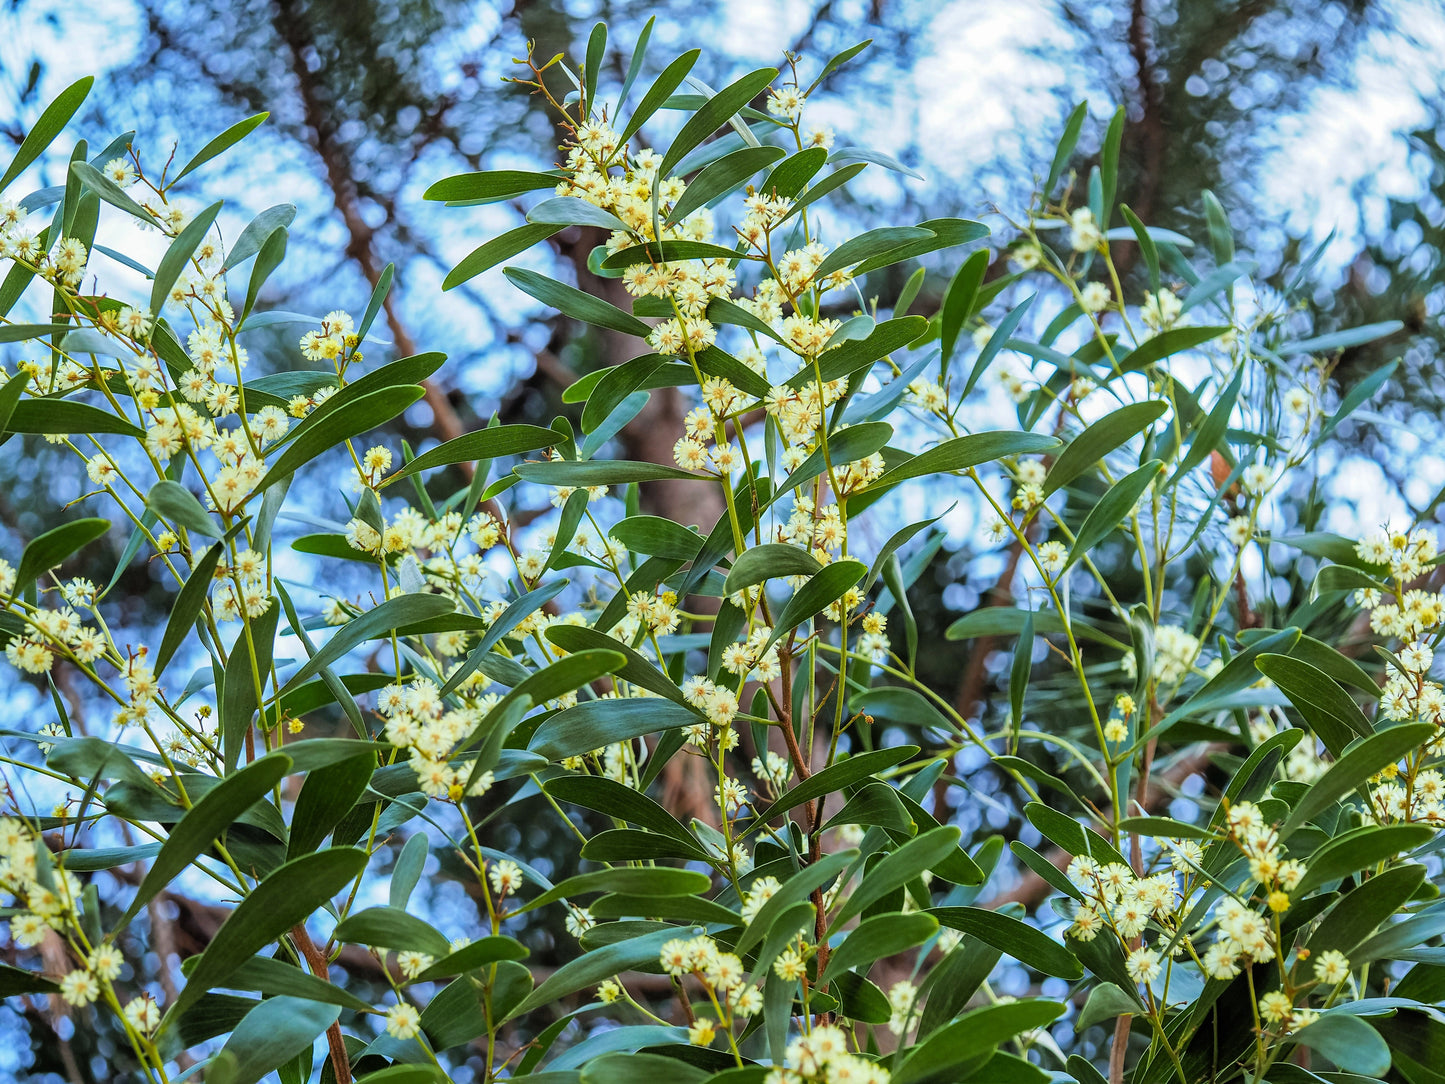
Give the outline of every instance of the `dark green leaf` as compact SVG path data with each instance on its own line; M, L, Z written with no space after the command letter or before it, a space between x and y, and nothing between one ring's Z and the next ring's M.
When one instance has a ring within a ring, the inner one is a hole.
M281 609L273 603L261 617L248 618L226 661L221 699L219 707L223 758L227 772L234 769L239 760L244 741L251 728L253 716L260 706L267 675L272 665L275 633Z
M825 970L819 981L821 985L826 985L845 971L861 967L865 976L868 967L876 960L902 952L921 944L937 932L939 923L930 915L919 913L910 914L888 913L863 920L832 952Z
M449 290L473 278L487 270L527 250L557 233L561 228L550 225L528 224L509 231L489 240L462 259L446 276L443 282L443 290Z
M823 279L832 272L912 244L933 239L936 235L932 231L916 227L880 227L849 239L830 252L814 274L814 281Z
M1025 432L991 431L951 439L907 460L887 472L867 487L868 492L890 487L907 479L946 472L961 471L1011 455L1036 453L1050 450L1061 443L1057 438Z
M1140 498L1162 469L1162 464L1157 460L1151 460L1115 483L1090 510L1078 530L1065 566L1065 572L1106 539L1134 509Z
M165 888L198 857L206 853L212 842L277 785L291 767L291 759L278 752L263 757L223 780L204 794L173 828L126 911L114 926L114 930L123 929L146 904Z
M943 1075L963 1064L983 1057L1002 1043L1020 1033L1044 1027L1063 1013L1064 1006L1056 1002L1040 1000L1024 1000L994 1004L971 1010L912 1049L892 1078L892 1084L907 1084L927 1080L951 1080L956 1078Z
M1437 733L1433 723L1414 723L1394 726L1361 741L1341 757L1314 783L1293 809L1280 830L1281 843L1294 831L1331 806L1374 774L1430 740Z
M771 146L747 147L724 156L701 171L688 186L667 217L670 222L682 221L689 214L739 187L758 172L770 166L786 154L784 149Z
M391 475L383 482L383 486L417 472L435 467L517 454L551 446L561 441L556 430L525 424L495 426L466 434L448 441L422 454Z
M620 485L644 481L663 479L697 480L703 476L661 464L627 461L551 461L519 464L513 472L524 480L546 485L578 487L600 485Z
M78 110L85 99L94 81L94 76L87 76L70 85L47 106L32 129L26 134L8 168L0 179L0 193L48 148Z
M943 925L965 932L997 948L1027 966L1044 973L1072 980L1083 977L1083 969L1078 960L1068 949L1035 927L999 912L976 907L938 907L928 911Z
M338 924L333 934L335 940L399 950L418 951L437 957L446 956L450 950L450 941L428 923L399 907L379 906L366 909L351 915Z
M626 144L641 127L667 100L682 82L700 56L700 50L694 49L683 54L669 64L646 93L624 128L619 134L619 141Z
M72 521L50 530L31 540L24 549L16 575L12 597L28 589L39 576L58 566L80 549L103 536L110 527L109 521L97 518L85 518Z
M154 663L155 674L161 674L176 651L190 634L206 600L214 578L214 571L225 550L225 543L218 542L206 550L196 562L176 598Z
M454 612L452 601L439 595L405 594L391 598L340 627L330 640L297 671L282 687L283 692L292 689L342 657L362 642L389 634L396 628Z
M192 531L211 538L221 538L224 532L206 511L195 496L183 485L169 479L164 479L153 485L146 497L146 505L158 515L168 519L174 526L183 526Z
M795 592L777 616L774 629L763 649L764 653L782 637L799 625L812 619L837 600L862 579L867 570L863 563L850 559L843 559L826 566Z
M773 577L812 576L824 567L807 551L798 547L781 543L766 543L747 550L737 558L725 581L722 593L730 595Z
M929 830L904 843L869 869L867 874L831 921L830 930L838 930L850 918L863 912L866 907L946 860L955 852L961 834L958 828L950 825Z
M350 811L366 790L376 765L375 754L362 743L346 743L363 746L356 755L312 770L303 784L294 806L288 850L288 858L314 851ZM411 838L423 840L423 858L425 836L418 835Z
M1055 188L1062 177L1075 148L1087 113L1087 102L1081 101L1071 111L1055 153L1042 193L1046 197L1052 195Z
M223 204L218 202L197 214L175 238L158 265L152 287L150 310L151 314L160 314L173 286L180 276L197 248L210 229Z
M905 745L861 753L847 757L819 771L786 792L775 802L758 814L756 823L760 825L786 811L813 799L840 791L849 786L905 761L920 751L917 746Z
M286 477L311 460L350 438L359 436L397 417L426 394L418 385L378 390L351 400L329 412L320 423L297 436L273 462L255 490L261 492L280 479Z
M326 850L289 861L268 875L226 918L196 964L185 987L166 1013L161 1026L165 1030L207 991L223 983L243 963L336 895L365 869L367 854L350 848Z
M1316 1051L1348 1073L1355 1073L1370 1077L1384 1077L1390 1070L1392 1061L1390 1048L1376 1030L1359 1017L1336 1012L1326 1014L1289 1037L1297 1043Z
M1193 327L1170 328L1149 338L1132 351L1118 359L1120 371L1131 372L1145 369L1166 357L1194 348L1233 330L1230 326L1215 326Z
M529 744L529 749L553 762L584 754L609 744L629 740L649 734L698 723L701 717L691 709L660 697L601 699L585 701L560 712L543 722Z
M254 1084L303 1051L309 1051L315 1039L336 1021L341 1011L339 1006L321 1004L304 998L282 995L263 1000L242 1019L217 1056L234 1058L234 1071L224 1077L228 1084Z
M499 170L456 175L433 183L422 196L427 200L451 202L488 203L511 198L533 190L555 188L560 178L555 174L507 170Z
M1081 433L1059 454L1047 475L1043 487L1045 496L1065 486L1117 448L1159 419L1168 410L1168 403L1159 399L1127 405L1095 422Z
M1264 654L1255 659L1256 668L1282 689L1313 729L1325 742L1333 756L1340 757L1349 742L1357 737L1367 737L1374 733L1374 728L1345 690L1323 671L1305 661L1284 655Z
M1239 396L1246 367L1241 365L1233 380L1221 395L1209 414L1195 422L1188 452L1180 461L1168 484L1172 484L1182 478L1217 449L1227 433L1229 420Z
M644 965L656 964L662 944L678 934L677 929L669 928L632 938L591 951L561 966L526 998L506 1015L506 1019L511 1019L625 971Z
M645 339L650 331L648 325L606 301L532 271L508 266L503 272L514 285L543 304L582 322Z
M770 84L777 74L777 69L763 68L752 72L724 88L706 102L683 126L665 154L656 175L662 178L670 176L674 168L692 150L699 145ZM631 128L637 119L635 115L627 127Z
M642 515L625 518L607 532L634 552L685 561L694 558L703 545L704 539L696 532L664 517Z

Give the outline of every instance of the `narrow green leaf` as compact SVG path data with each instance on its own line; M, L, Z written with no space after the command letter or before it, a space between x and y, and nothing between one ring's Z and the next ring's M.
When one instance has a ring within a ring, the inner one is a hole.
M973 311L980 287L989 264L989 254L985 249L970 254L953 276L945 293L940 313L940 326L942 357L942 371L945 376L962 328Z
M533 190L555 188L561 176L555 174L510 170L501 170L460 174L434 182L423 194L425 200L451 202L488 203L511 198Z
M331 849L291 860L272 872L232 911L200 957L185 986L164 1016L160 1030L166 1030L207 991L221 984L248 959L309 916L354 880L366 866L367 854L354 848Z
M149 310L154 316L161 313L173 286L179 278L202 240L210 229L223 205L218 201L196 215L176 237L159 263L153 283Z
M607 534L621 542L632 552L686 561L695 557L705 541L697 532L664 517L641 515L626 518L614 525Z
M817 76L804 93L805 97L811 95L829 75L840 68L868 47L873 42L870 38L848 48L833 56L823 67Z
M746 550L737 558L724 583L723 594L729 596L774 577L813 576L824 567L808 551L796 546L782 543L766 543Z
M956 851L961 832L957 827L949 825L927 831L906 842L869 869L866 878L862 880L832 920L830 930L840 929L852 917L861 913L870 904L878 900L949 858Z
M747 180L785 156L786 151L781 147L765 146L756 148L746 147L724 156L701 171L688 185L684 194L677 202L668 216L668 222L679 222L696 210L742 186Z
M32 539L24 548L16 575L12 598L29 588L39 576L58 566L80 549L105 535L110 526L110 521L97 518L82 518L56 527Z
M619 135L619 142L626 143L652 115L657 112L682 82L698 59L701 51L694 49L683 54L669 64L651 86Z
M160 675L179 647L191 633L204 604L213 581L215 568L225 551L225 544L217 542L206 550L196 562L176 598L153 665L156 675Z
M931 253L969 243L987 236L990 232L987 226L975 221L955 218L939 218L918 222L918 228L929 232L933 236L919 239L886 250L859 263L852 271L855 277L869 274L876 270ZM905 303L899 307L898 316L908 307Z
M269 112L263 112L236 123L214 138L193 157L175 177L171 183L177 182L194 170L212 159L240 141L269 117Z
M1234 378L1205 417L1197 420L1192 432L1189 450L1181 460L1166 485L1172 485L1205 460L1210 454L1219 448L1227 433L1229 420L1239 396L1246 366L1241 365Z
M304 1051L309 1052L315 1039L336 1021L341 1011L339 1006L322 1004L299 997L281 995L263 1000L242 1019L217 1055L217 1059L234 1058L234 1070L225 1077L227 1084L255 1084ZM206 1076L211 1080L215 1069Z
M559 883L528 902L522 910L529 911L556 901L592 893L602 892L661 897L698 895L707 892L711 885L711 877L696 871L666 868L625 868L598 870L573 876Z
M1115 483L1086 516L1077 533L1064 569L1065 572L1106 539L1132 511L1145 491L1158 475L1163 465L1157 460L1151 460Z
M1123 444L1158 420L1168 409L1168 404L1160 399L1127 405L1098 420L1073 439L1055 460L1045 479L1043 489L1046 496L1065 486Z
M738 940L735 951L740 954L746 953L751 946L770 936L770 931L783 913L810 896L814 890L830 882L858 859L858 851L853 848L825 855L785 880L782 886L763 904Z
M1280 830L1280 841L1284 842L1294 831L1331 806L1374 774L1430 740L1437 733L1433 723L1407 723L1385 729L1363 740L1343 755L1313 784L1292 810Z
M513 472L526 481L555 486L586 487L597 485L623 485L635 482L665 479L697 480L703 476L662 464L627 461L598 461L584 462L563 460L519 464Z
M814 273L814 281L824 279L828 274L914 243L933 239L936 235L932 231L916 227L881 227L863 233L847 240L831 251Z
M506 1014L506 1019L512 1019L625 971L647 964L656 964L662 944L679 933L674 927L632 938L591 951L561 966L527 997Z
M390 906L378 906L365 909L350 915L337 925L332 937L340 941L399 950L424 952L435 957L445 957L450 951L450 943L447 938L428 923L400 907Z
M6 427L6 432L55 435L108 433L119 434L139 439L145 438L143 430L110 412L87 404L57 399L25 399L16 403Z
M492 238L474 250L460 261L446 276L443 282L443 290L450 290L505 261L527 250L557 233L561 228L551 225L527 224Z
M253 717L260 705L258 685L263 689L272 664L275 634L281 609L273 603L261 617L249 618L233 645L225 667L220 709L220 723L223 759L228 773L238 764L245 737L250 731Z
M359 436L382 425L401 414L425 395L424 389L418 386L377 390L350 401L326 415L322 423L298 436L271 465L266 474L256 486L256 491L261 492L318 456L350 438Z
M1346 691L1323 671L1303 660L1282 655L1262 654L1255 661L1256 668L1282 689L1313 729L1325 742L1333 756L1340 757L1351 740L1356 737L1370 737L1375 729Z
M287 853L290 858L315 851L325 838L346 816L365 792L376 766L376 755L362 743L348 743L362 746L355 755L314 769L307 776L295 801ZM424 836L418 835L411 838L426 841Z
M961 471L1011 455L1039 453L1051 450L1061 443L1057 438L1025 432L990 431L950 439L907 460L887 472L867 487L868 492L890 487L908 479L947 472Z
M531 614L538 610L570 584L567 579L559 579L527 593L510 603L490 626L476 647L472 649L464 663L447 680L441 691L442 696L448 695L482 664L487 655L496 644ZM608 643L615 643L609 636Z
M59 94L44 110L33 128L26 134L9 166L0 178L0 192L4 191L21 173L45 151L65 127L83 103L94 81L94 76L87 76L72 84Z
M545 200L529 210L526 215L528 223L560 227L572 225L594 227L609 231L631 232L625 223L604 209L579 197L571 196L559 196Z
M694 710L660 697L588 700L562 711L544 721L529 744L530 750L555 762L574 756L579 756L606 745L698 723L701 719Z
M764 653L781 638L799 625L815 617L839 599L851 588L861 580L867 569L862 563L851 559L843 559L826 566L795 592L777 616L774 629L764 647Z
M1078 140L1087 112L1087 101L1081 101L1071 110L1055 153L1046 182L1042 191L1044 196L1051 196L1069 163Z
M520 268L506 267L503 272L514 285L546 306L553 308L565 315L589 324L645 339L650 331L648 325L606 301L532 271Z
M673 169L692 150L699 145L770 84L777 74L777 69L765 68L756 70L725 87L703 105L683 126L669 147L658 169L657 176L663 178L670 176ZM628 126L630 130L636 121L635 116Z
M248 283L247 292L240 318L243 324L252 312L261 290L269 276L283 261L287 245L288 235L284 227L278 227L266 238L257 254Z
M1119 371L1125 373L1143 370L1165 358L1199 346L1233 330L1231 326L1189 326L1168 329L1150 337L1132 351L1118 358Z
M278 229L289 227L296 217L297 209L294 204L286 203L269 207L258 214L245 228L226 254L226 270L234 269L252 256L257 254Z
M466 434L448 441L418 456L383 481L383 487L395 481L421 471L462 462L473 462L532 451L559 443L559 434L554 430L526 424L494 426Z
M206 852L217 837L239 819L242 814L267 795L291 769L291 759L278 752L264 756L224 779L205 793L172 829L126 911L114 926L114 930L122 930L147 903L163 890L197 858Z
M679 820L652 799L632 788L607 778L578 775L561 775L546 782L543 789L558 800L582 806L641 826L653 832L691 840L693 835Z
M901 953L922 943L938 931L938 922L933 916L923 913L906 914L888 913L864 920L833 950L819 983L825 986L845 971L861 967L865 975L868 966L879 959Z
M147 507L176 526L184 526L189 530L210 538L220 538L225 532L206 511L189 489L177 482L169 479L164 479L153 485L146 497Z
M1023 1000L997 1003L969 1011L952 1023L940 1029L910 1051L892 1077L892 1084L912 1084L919 1081L956 1079L947 1075L950 1070L969 1062L981 1060L1002 1043L1021 1033L1044 1027L1063 1013L1066 1006L1057 1002L1041 1000Z
M1330 1013L1321 1016L1313 1023L1290 1035L1290 1039L1319 1053L1348 1073L1360 1074L1367 1077L1382 1077L1389 1073L1392 1062L1390 1047L1376 1030L1360 1017L1339 1013Z
M997 948L1027 966L1047 974L1072 980L1083 977L1083 969L1077 958L1065 947L1035 927L997 911L974 907L936 907L928 911L943 925L965 932Z
M840 791L846 787L903 762L918 753L918 746L904 745L849 756L819 771L786 792L773 803L758 814L754 824L759 826L784 812L808 801Z
M389 599L340 627L327 643L284 683L281 692L289 691L345 655L362 642L389 634L397 628L454 612L452 601L442 596L422 594L404 594Z
M1405 326L1399 321L1386 321L1347 329L1282 344L1275 351L1284 357L1302 354L1331 352L1365 344L1398 333Z

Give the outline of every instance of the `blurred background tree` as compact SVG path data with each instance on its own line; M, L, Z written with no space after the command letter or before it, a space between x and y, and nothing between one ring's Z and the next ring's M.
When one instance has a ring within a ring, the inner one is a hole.
M1050 157L1067 110L1086 97L1091 108L1077 165L1083 177L1116 102L1128 111L1120 193L1145 221L1201 239L1207 231L1199 190L1214 191L1250 256L1268 270L1296 262L1331 237L1311 271L1301 321L1317 329L1402 319L1413 344L1373 409L1342 430L1340 460L1365 507L1434 512L1445 459L1416 434L1439 432L1445 389L1440 371L1445 97L1432 61L1445 35L1445 16L1429 0L1059 0L989 5L970 0L798 0L716 3L642 0L117 0L83 12L38 0L13 0L0 20L0 141L18 143L48 97L83 70L102 74L86 125L94 144L134 127L147 163L263 109L272 114L252 155L196 178L208 197L231 200L241 220L277 202L298 205L287 262L269 282L260 307L316 314L338 307L359 311L388 262L397 268L381 353L445 350L451 361L398 431L415 447L478 426L493 414L542 423L570 410L560 391L582 373L628 359L620 343L519 303L495 270L443 294L443 276L482 237L522 221L511 204L476 208L472 232L420 197L432 180L468 169L551 166L559 139L554 119L520 88L504 84L531 43L537 58L578 51L596 19L610 24L615 77L650 17L653 57L705 44L698 76L717 87L741 70L801 54L805 72L866 37L874 46L832 78L811 115L919 170L922 183L879 172L841 212L864 226L883 215L983 217L994 229L995 264ZM1011 597L1012 554L980 547L976 523L955 512L945 544L919 571L920 671L976 717L994 719L1012 645L985 639L948 643L941 633L959 613ZM121 1071L126 1055L89 1030L75 1036L58 1010L22 1017L7 1005L14 1071L31 1080L105 1081ZM81 468L42 441L27 441L23 456L0 456L0 545L44 531L39 488L82 492ZM955 784L981 800L964 801L944 783L935 798L969 834L1021 834L1016 795L960 762ZM618 437L627 458L666 460L681 425L681 402L666 390ZM184 955L200 948L213 929L203 902L172 899L152 910L157 937ZM589 275L586 255L599 238L571 228L553 238L553 259L585 287L609 294L617 284ZM548 854L548 824L503 808L491 825L506 850ZM1402 350L1403 335L1343 354L1335 371L1342 388ZM1158 799L1166 804L1205 763L1160 766ZM933 265L913 311L934 312L953 267ZM867 283L885 309L899 293L907 267ZM709 527L720 509L669 505L655 510ZM287 359L295 337L284 327L252 357ZM469 907L442 873L430 906ZM49 695L39 687L15 698L16 710L49 710ZM1299 575L1280 569L1282 609L1305 590ZM131 572L121 595L145 606L144 569ZM542 960L559 933L540 926L529 933ZM1030 901L1034 882L1023 876L999 897ZM1313 495L1301 493L1296 518L1309 521ZM337 494L317 494L317 508L340 509ZM45 164L50 184L63 177L60 161ZM342 961L364 978L366 960Z

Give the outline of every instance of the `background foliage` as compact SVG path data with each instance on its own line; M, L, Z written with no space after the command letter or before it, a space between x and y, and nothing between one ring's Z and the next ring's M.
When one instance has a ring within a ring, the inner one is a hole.
M397 357L416 353L415 343L450 351L453 360L397 429L415 444L476 428L496 407L504 420L544 424L567 406L558 393L574 377L627 358L613 337L521 305L487 278L437 300L439 281L472 243L416 198L432 179L460 169L548 163L558 131L522 94L499 95L491 88L527 36L543 57L583 39L591 20L542 3L481 17L469 6L383 5L367 20L345 5L219 5L208 17L191 5L142 8L135 66L119 72L88 123L101 132L139 125L188 137L265 108L273 113L232 173L220 159L207 192L235 195L237 225L274 200L293 198L301 208L286 266L263 295L263 306L318 313L340 304L358 312L388 261L398 266L397 287L381 319ZM1100 106L1083 135L1081 161L1097 153L1108 100L1127 100L1135 114L1122 149L1119 195L1152 223L1199 237L1206 226L1197 189L1213 188L1264 281L1311 249L1314 239L1293 241L1256 181L1291 117L1311 114L1332 88L1352 88L1356 64L1382 33L1399 35L1401 12L1376 5L1243 5L1138 11L1081 4L1054 12L1085 74L1038 104L1038 113L962 169L892 131L887 150L925 169L929 182L886 181L849 200L848 219L860 229L898 215L976 214L981 190L1007 209L1025 202L1033 176L1044 172L1065 108L1085 89ZM1398 319L1400 333L1345 349L1334 372L1342 392L1397 354L1404 363L1371 406L1337 431L1325 462L1358 465L1365 457L1399 496L1361 500L1364 516L1402 510L1432 518L1431 449L1414 437L1435 411L1438 286L1433 235L1439 176L1432 87L1420 86L1425 120L1408 136L1410 192L1379 215L1367 199L1347 252L1337 242L1310 271L1302 324L1315 330ZM1015 553L980 546L966 507L943 522L955 530L918 578L919 672L970 720L1007 716L1012 642L985 637L970 642L965 656L939 634L960 612L1012 597ZM817 58L872 34L874 58L840 72L833 90L851 120L883 127L899 115L890 104L928 74L918 44L939 29L932 8L839 9L825 4L798 30L795 43ZM1024 797L1011 778L962 755L957 766L969 799L937 791L932 810L975 844L997 829L1036 846L1042 842L1019 812ZM16 546L60 520L53 494L75 492L80 478L34 437L26 439L25 474L7 487L6 517ZM14 1023L34 1035L38 1071L83 1078L95 1071L90 1034L69 1039L36 1011ZM664 393L618 439L627 458L667 461L685 404ZM1266 628L1308 596L1309 580L1286 559L1246 571L1264 585L1257 621ZM536 817L501 814L498 849L553 855L556 873L566 872L566 833ZM1197 752L1160 771L1162 804L1223 783L1228 773ZM136 568L121 585L137 623L161 630L172 598L157 576ZM1352 528L1360 515L1304 490L1281 507L1282 526ZM556 238L538 266L607 291L585 268L594 237L571 229ZM650 510L688 522L710 522L721 509L652 487ZM175 914L182 952L204 946L218 919L192 900ZM703 813L711 799L693 778L665 780L680 813ZM17 86L17 134L43 103L44 57L33 88ZM935 263L916 311L935 312L953 266ZM465 904L444 876L424 888L438 914ZM277 196L254 180L258 162L306 189ZM1020 868L1018 883L996 898L1039 902L1038 881ZM613 37L629 41L639 16L615 4ZM21 707L29 721L50 710L49 692L37 687ZM533 948L545 954L566 934L539 921ZM504 205L480 220L496 233L521 219ZM738 68L725 54L703 76L716 87ZM904 286L902 273L876 286L887 304ZM1000 989L1026 989L1023 973L1004 973ZM1285 220L1291 230L1316 231L1316 220ZM1058 45L1048 39L1032 48L1052 57ZM521 515L555 516L541 502ZM657 41L680 32L663 19ZM80 693L61 689L83 711ZM998 242L1010 232L994 219Z

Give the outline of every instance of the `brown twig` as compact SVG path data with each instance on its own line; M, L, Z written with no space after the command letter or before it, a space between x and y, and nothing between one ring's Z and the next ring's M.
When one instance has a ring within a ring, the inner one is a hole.
M291 939L306 960L313 974L324 981L329 981L329 966L326 958L318 949L310 937L303 922L292 928ZM326 1032L334 1074L338 1084L352 1084L351 1068L339 1022L333 1022Z

